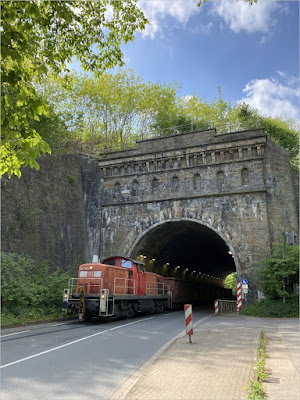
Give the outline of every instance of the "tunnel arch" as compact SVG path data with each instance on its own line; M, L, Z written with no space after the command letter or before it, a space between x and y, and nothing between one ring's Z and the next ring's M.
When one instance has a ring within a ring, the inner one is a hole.
M230 273L236 271L240 276L240 264L232 241L229 239L230 233L226 236L220 231L219 226L215 227L211 223L192 218L185 217L177 218L172 217L149 225L149 221L140 224L142 228L129 249L128 256L136 258L148 248L151 250L147 252L156 260L156 264L170 263L172 268L181 264L180 268L190 268L194 271L209 274L220 277L223 279ZM177 250L181 242L184 242L183 256L179 258ZM206 256L203 258L205 249L211 252L211 257ZM224 261L224 269L222 269L222 265L218 263L222 257ZM198 259L201 261L197 261L197 254L199 254ZM184 251L190 255L184 254Z

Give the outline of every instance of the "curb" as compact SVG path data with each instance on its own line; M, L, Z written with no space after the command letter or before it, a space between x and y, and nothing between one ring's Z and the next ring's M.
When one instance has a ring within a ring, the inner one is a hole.
M173 342L185 336L186 334L186 329L185 329L173 338L163 346L153 355L137 370L130 376L120 388L116 390L114 394L108 400L124 400L129 392L135 385L145 374L147 370L167 349ZM196 327L206 320L214 316L214 314L203 318L194 324L194 327Z

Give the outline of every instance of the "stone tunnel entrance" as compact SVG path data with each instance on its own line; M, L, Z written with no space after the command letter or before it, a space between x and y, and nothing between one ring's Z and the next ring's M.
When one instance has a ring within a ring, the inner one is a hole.
M211 229L199 223L190 221L170 221L159 225L149 230L135 245L131 252L131 257L144 261L149 270L165 275L174 276L185 278L200 276L210 280L210 283L219 286L223 285L225 279L228 274L237 271L233 257L229 248L225 241L215 232Z

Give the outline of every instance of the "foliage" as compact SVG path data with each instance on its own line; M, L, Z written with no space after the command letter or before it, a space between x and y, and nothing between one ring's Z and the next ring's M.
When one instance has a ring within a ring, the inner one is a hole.
M284 318L288 318L299 317L299 299L295 296L294 298L286 300L284 304L282 300L275 300L263 299L259 301L254 303L246 308L243 307L240 311L240 315L249 315L259 317Z
M294 297L293 290L293 284L299 284L299 245L290 246L285 244L275 244L273 247L271 256L263 256L260 262L260 265L255 267L255 273L257 277L258 288L261 290L268 299L274 300L286 298L286 299Z
M33 310L25 314L22 314L17 316L5 310L1 311L1 326L20 325L24 325L28 323L44 321L63 320L68 319L72 319L75 317L71 315L62 314L61 311L48 311L50 312L43 311L39 311Z
M69 278L69 274L58 269L54 272L50 272L47 263L43 262L38 268L33 260L27 257L13 253L6 253L2 252L1 292L2 314L18 317L22 316L27 318L31 315L43 315L56 314L60 311L63 290Z
M227 102L223 100L220 87L217 87L218 95L212 102L208 102L203 98L199 97L195 92L192 97L187 97L179 99L179 106L181 110L181 113L189 117L193 122L195 126L206 127L206 128L211 125L214 126L226 125L229 121L228 117L231 110L231 105L229 101Z
M289 118L288 119L276 117L262 116L259 110L251 109L249 105L243 103L237 105L230 111L229 118L232 123L242 123L249 122L254 126L256 125L264 128L264 132L271 138L289 152L292 165L297 169L299 166L299 123Z
M156 120L161 118L161 124L165 115L171 113L173 126L177 114L171 110L175 107L178 88L177 84L144 83L140 76L135 76L133 70L119 70L114 73L106 73L98 77L93 77L74 73L66 75L59 80L54 81L49 79L38 88L41 93L47 92L49 101L56 114L65 120L65 124L77 139L93 146L98 149L109 148L118 148L132 145L147 132L156 130Z
M237 294L237 273L235 272L233 272L226 277L224 285L225 288L232 289L233 293L233 294Z
M299 126L297 126L295 122L290 119L285 120L278 118L264 117L260 119L260 123L263 128L265 133L280 145L288 151L290 155L291 163L295 170L299 170Z
M2 107L1 115L2 137L1 149L2 153L1 175L7 173L9 177L14 174L20 177L20 167L28 164L32 167L38 168L37 158L41 153L50 152L50 148L35 129L30 126L29 118L39 121L40 115L48 116L47 106L44 100L37 96L34 84L51 72L56 76L65 68L67 62L71 62L72 57L76 56L84 69L100 74L105 70L114 66L124 64L120 47L122 43L126 43L134 38L134 34L137 29L144 29L146 22L144 15L136 5L134 0L122 1L58 1L11 1L1 2L1 29Z
M266 340L265 336L264 331L261 331L260 343L258 353L258 360L255 366L256 371L256 375L255 380L250 380L247 399L250 400L264 400L266 397L264 392L262 383L264 379L268 377L265 367L265 358L267 357L266 350Z
M262 115L258 110L250 108L246 103L237 104L233 107L229 101L224 101L219 86L218 89L218 96L213 101L209 102L195 94L193 96L182 98L178 98L171 110L166 107L164 113L157 115L156 128L165 128L172 125L178 117L185 119L192 126L196 129L206 128L210 126L215 127L220 131L229 131L231 125L243 128L263 127L266 134L289 152L291 163L296 170L299 165L299 124L291 119L287 119L276 117L269 117Z
M73 140L72 132L69 131L66 122L66 118L62 119L60 115L54 111L53 106L48 104L49 103L45 100L47 104L48 108L48 116L42 115L40 116L39 121L33 119L29 119L29 126L39 133L41 137L49 146L51 150L58 148L60 145L64 145L68 140Z
M217 87L218 94L210 103L195 93L191 96L179 97L180 86L176 82L172 84L145 82L130 69L125 71L121 69L114 73L106 73L101 76L93 77L85 75L69 74L54 80L49 78L39 85L38 91L41 96L47 95L47 99L56 115L63 120L63 124L68 128L68 135L97 149L117 149L133 146L136 140L158 136L165 136L179 132L191 131L215 126L219 132L229 132L234 125L235 130L248 128L263 127L266 134L282 146L289 152L292 165L298 167L298 152L299 124L289 119L267 117L260 114L258 110L252 109L245 103L232 106L230 102L222 99L221 88Z

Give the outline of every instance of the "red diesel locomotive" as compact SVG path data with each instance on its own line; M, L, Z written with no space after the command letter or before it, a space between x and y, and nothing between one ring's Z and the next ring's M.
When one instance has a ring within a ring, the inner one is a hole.
M71 278L67 289L64 290L62 308L65 313L69 309L77 310L80 320L96 317L129 317L139 313L149 312L147 313L161 312L168 308L189 302L198 301L208 296L207 287L171 277L164 277L155 273L145 271L144 263L125 257L116 256L105 259L102 263L88 263L79 266L78 278ZM229 290L215 287L213 296L230 295Z

